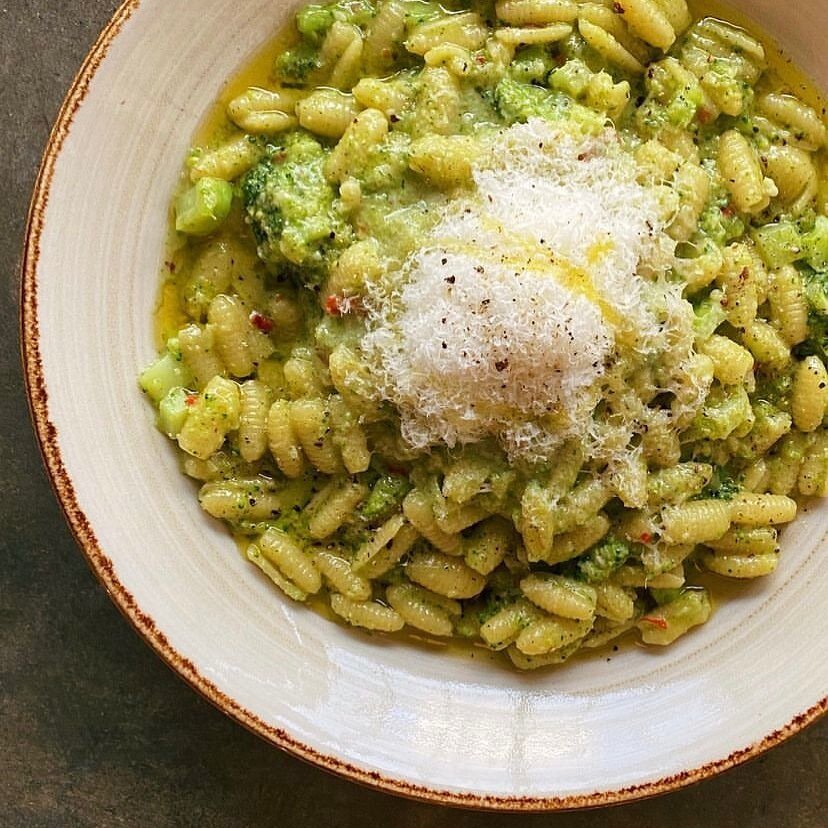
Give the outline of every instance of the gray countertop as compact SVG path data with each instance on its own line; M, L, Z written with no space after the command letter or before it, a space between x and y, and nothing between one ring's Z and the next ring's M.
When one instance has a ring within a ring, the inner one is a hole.
M88 47L116 6L114 0L8 0L0 4L0 134L1 138L0 260L4 276L0 298L0 552L0 826L41 826L358 826L371 819L403 828L418 826L598 826L756 828L826 828L828 819L828 721L821 722L756 761L694 787L657 799L601 811L539 816L488 815L454 811L388 797L328 775L266 745L218 712L169 671L128 626L90 573L67 528L46 479L31 430L22 384L17 341L17 271L28 200L42 149L61 100Z

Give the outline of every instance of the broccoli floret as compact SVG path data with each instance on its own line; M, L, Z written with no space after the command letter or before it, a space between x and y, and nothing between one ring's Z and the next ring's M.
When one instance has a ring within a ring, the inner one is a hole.
M284 84L288 85L305 83L312 72L319 68L321 64L318 49L310 43L303 41L292 48L280 54L275 63L275 72Z
M347 223L333 187L325 179L323 166L328 152L314 139L303 132L287 136L284 147L260 163L247 174L242 183L242 191L248 218L259 246L259 255L268 265L277 270L294 264L306 270L312 282L318 280L329 257L351 241L352 229Z
M367 521L373 521L385 517L399 505L410 490L411 485L407 477L390 474L379 478L372 490L362 510L362 518Z
M718 247L724 247L730 242L744 235L746 227L744 222L730 206L730 194L722 187L716 187L711 197L699 220L699 229L706 236L715 242Z
M512 78L516 81L524 83L544 83L557 64L548 46L536 45L519 49L510 65L509 72Z
M577 561L577 573L579 578L589 583L597 583L605 581L618 569L625 563L632 554L632 550L628 543L611 536L595 546Z
M596 113L576 103L567 95L538 86L519 82L505 77L498 84L494 91L494 102L496 110L507 123L526 122L529 118L537 117L552 121L570 120L575 122L586 131L597 132L603 127L602 118Z
M699 496L699 499L715 499L729 501L742 491L741 485L724 468L716 467L709 484L703 489Z
M313 4L306 6L297 13L296 20L297 29L308 42L319 44L328 30L335 21L339 21L359 26L366 26L374 16L376 12L375 6L367 0L340 0L342 1L323 5Z

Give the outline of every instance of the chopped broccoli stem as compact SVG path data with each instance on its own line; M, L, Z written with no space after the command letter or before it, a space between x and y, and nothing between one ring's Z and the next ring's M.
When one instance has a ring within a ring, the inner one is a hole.
M215 232L228 216L232 204L233 188L229 182L216 178L204 177L180 195L175 204L176 220L176 230L189 235L205 236Z

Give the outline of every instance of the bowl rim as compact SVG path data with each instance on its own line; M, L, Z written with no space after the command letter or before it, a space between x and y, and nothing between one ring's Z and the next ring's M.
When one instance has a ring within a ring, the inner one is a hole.
M537 797L499 796L441 790L396 779L354 765L334 755L325 754L296 739L287 731L268 724L201 674L194 663L177 651L119 578L111 561L98 542L93 528L77 501L73 482L62 460L58 430L50 419L46 380L41 359L38 314L38 272L41 240L55 168L76 114L87 96L90 84L119 34L142 0L123 0L85 57L62 103L45 148L31 198L24 237L20 271L20 345L28 404L39 448L49 480L70 529L89 566L118 609L146 643L182 679L220 711L272 745L320 769L379 791L429 803L479 810L515 812L550 812L602 807L655 797L705 780L752 759L787 740L828 713L828 696L762 739L719 760L651 782L614 790L569 796Z

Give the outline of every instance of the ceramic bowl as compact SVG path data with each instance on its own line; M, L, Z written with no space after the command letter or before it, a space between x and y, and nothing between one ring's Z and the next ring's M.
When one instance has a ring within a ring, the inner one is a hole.
M124 3L87 58L66 100L48 148L34 197L24 265L22 333L32 409L48 470L79 544L114 601L163 659L218 707L275 745L333 772L388 791L449 804L520 810L592 806L660 793L715 774L773 746L818 717L828 705L828 568L824 565L828 508L813 507L786 533L781 565L774 577L739 588L706 625L662 652L635 648L536 675L521 675L480 659L452 657L441 650L374 638L340 627L283 598L238 554L229 535L202 513L167 440L154 430L152 412L137 390L135 375L154 355L151 327L168 202L191 136L220 87L292 12L294 4L260 0L236 0L230 13L225 0L134 0ZM791 14L791 5L771 0L744 0L740 5L779 40L816 80L828 88L828 57L822 38L828 27L828 2L809 2L807 14Z

